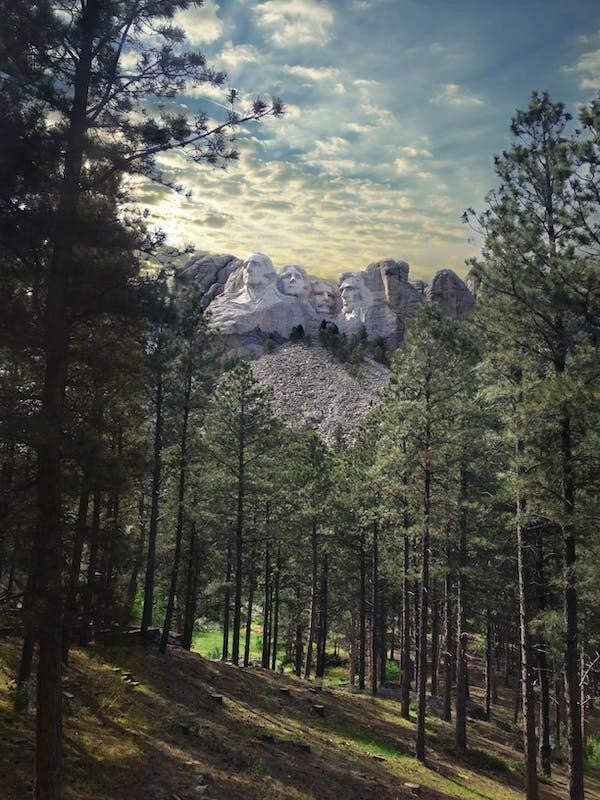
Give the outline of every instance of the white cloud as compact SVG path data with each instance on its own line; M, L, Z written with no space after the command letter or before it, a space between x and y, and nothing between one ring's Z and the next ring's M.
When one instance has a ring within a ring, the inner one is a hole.
M410 158L415 158L419 157L432 158L432 153L426 148L419 148L412 146L401 146L401 152L406 156Z
M310 81L317 82L324 80L331 80L339 76L340 72L339 68L327 67L310 67L299 65L284 65L283 70L284 73L296 76Z
M479 106L484 105L484 101L480 98L465 91L458 84L450 83L444 86L441 90L430 98L429 103L459 106Z
M346 125L346 130L347 130L353 133L364 134L368 133L374 130L375 126L370 124L364 124L351 122Z
M578 77L579 85L581 89L590 89L597 91L600 86L600 48L583 52L574 65L563 68L565 71L575 73ZM594 38L597 40L600 34Z
M318 0L266 0L253 8L257 19L258 25L266 30L272 44L278 47L309 44L324 45L330 40L331 31L334 21L334 14L328 3Z
M346 94L346 89L343 83L337 82L334 87L334 92L337 94L342 95Z
M402 157L397 157L394 162L397 174L401 176L410 176L418 178L420 180L427 180L434 177L432 173L422 169L421 165L414 159Z
M218 40L223 32L223 21L218 17L219 5L213 0L208 0L202 7L176 12L172 24L183 29L192 45L210 44Z
M215 60L220 66L221 62L227 70L232 70L242 64L248 63L257 62L259 58L259 52L257 48L250 44L235 44L230 40L225 42L222 50Z

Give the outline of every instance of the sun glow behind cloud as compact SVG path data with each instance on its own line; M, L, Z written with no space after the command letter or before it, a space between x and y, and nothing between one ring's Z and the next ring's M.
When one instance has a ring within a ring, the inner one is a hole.
M455 19L440 3L437 13L429 16L415 6L402 16L396 3L385 0L357 0L353 3L279 0L251 3L246 0L223 0L179 15L178 20L217 68L227 70L231 82L247 98L255 91L283 96L288 110L283 120L266 119L240 133L241 160L226 172L193 165L180 154L161 157L161 166L168 178L192 191L191 199L158 186L139 186L137 195L155 222L165 229L174 245L193 244L197 249L241 255L256 249L267 252L277 264L302 263L311 273L332 276L386 256L409 260L413 277L428 277L443 265L465 273L464 259L477 252L459 218L465 206L480 206L494 182L491 155L506 145L509 119L516 106L525 106L531 89L548 87L557 99L580 101L597 73L597 40L560 29L544 58L528 55L532 42L516 24L504 43L497 39L497 20L477 26L466 10ZM201 86L176 99L193 111L201 107L218 118L225 96L224 90ZM529 59L531 86L523 86L523 59ZM546 83L536 84L536 68Z

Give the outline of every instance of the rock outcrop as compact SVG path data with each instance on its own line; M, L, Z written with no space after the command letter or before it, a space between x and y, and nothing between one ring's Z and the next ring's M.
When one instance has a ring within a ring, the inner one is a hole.
M425 297L436 306L443 315L455 319L461 319L468 315L474 308L474 298L466 283L450 269L443 269L436 273L431 284L425 291Z

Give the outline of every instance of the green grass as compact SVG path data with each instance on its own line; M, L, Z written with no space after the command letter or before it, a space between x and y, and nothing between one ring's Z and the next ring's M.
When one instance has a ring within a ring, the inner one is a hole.
M589 766L595 769L600 769L600 737L596 736L589 736L587 742L585 754L586 762Z
M223 633L222 629L214 629L210 628L195 633L192 642L192 650L207 658L214 659L220 659L222 651ZM253 659L260 659L262 654L262 631L259 633L253 630L251 634L250 651L250 657ZM245 646L245 629L240 638L240 653L243 654ZM231 637L229 644L231 649Z

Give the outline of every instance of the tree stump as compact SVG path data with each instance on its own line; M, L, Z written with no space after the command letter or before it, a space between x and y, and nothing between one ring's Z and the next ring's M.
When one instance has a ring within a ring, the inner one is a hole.
M279 691L280 691L281 694L286 696L290 696L291 692L290 688L288 687L280 687Z
M314 704L312 707L314 712L320 716L322 717L324 716L325 708L323 705L319 704Z
M216 703L220 705L223 705L223 696L219 694L214 693L210 693L210 698Z

